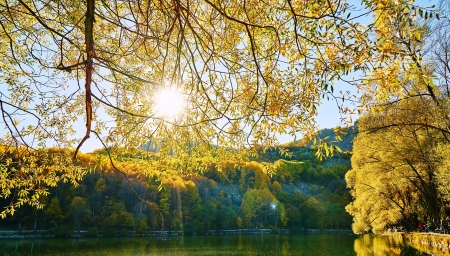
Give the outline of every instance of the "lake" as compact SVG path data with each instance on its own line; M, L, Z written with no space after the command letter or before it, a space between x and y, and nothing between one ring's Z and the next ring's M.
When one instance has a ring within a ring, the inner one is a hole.
M13 255L46 255L50 256L67 255L125 256L130 255L175 255L179 256L186 255L285 255L293 256L300 255L400 255L429 255L395 241L392 237L376 237L368 235L362 236L349 235L317 234L313 235L272 235L226 236L146 237L102 238L56 239L0 239L0 256Z

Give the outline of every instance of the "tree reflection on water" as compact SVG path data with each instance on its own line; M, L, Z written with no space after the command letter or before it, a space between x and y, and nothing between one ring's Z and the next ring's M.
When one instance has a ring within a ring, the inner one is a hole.
M409 255L414 256L429 255L433 255L426 252L425 248L414 248L405 242L402 237L398 236L376 236L367 234L355 239L354 244L354 250L358 256L383 256L387 255L394 256L400 255L402 256Z

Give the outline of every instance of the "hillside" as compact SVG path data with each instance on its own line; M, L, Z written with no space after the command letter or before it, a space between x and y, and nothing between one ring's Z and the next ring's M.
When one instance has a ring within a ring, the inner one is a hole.
M291 144L285 147L293 153L291 157L282 156L275 150L266 152L252 162L228 162L218 166L214 165L198 175L182 175L177 172L165 172L164 178L155 176L147 177L138 174L139 165L123 160L122 167L129 172L129 180L137 194L152 204L141 201L130 187L127 180L108 166L86 175L78 188L62 183L50 191L49 198L41 198L41 203L45 205L44 210L37 210L24 206L14 216L0 221L0 226L9 229L50 229L59 236L71 234L75 229L89 230L91 234L117 235L131 232L142 233L160 230L175 230L183 231L187 234L205 232L209 230L248 228L286 228L294 232L310 228L350 228L351 219L344 209L351 199L344 180L345 173L350 169L349 153L337 154L331 158L321 161L314 157L315 151L310 145L303 147ZM341 147L346 151L350 149L352 135L348 135L341 143ZM329 136L329 130L323 130L319 136ZM8 201L2 199L0 206L5 206Z

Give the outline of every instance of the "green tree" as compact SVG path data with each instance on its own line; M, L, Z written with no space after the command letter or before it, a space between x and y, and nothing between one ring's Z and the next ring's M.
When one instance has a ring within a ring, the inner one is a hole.
M60 207L59 199L56 197L55 197L51 199L50 203L46 209L45 208L45 213L47 214L49 218L51 223L56 227L60 221L61 221L65 218L64 217L63 213Z
M268 226L268 216L270 213L272 204L276 204L278 201L267 188L265 189L251 189L246 192L243 197L241 207L242 215L247 226L248 227L258 226L264 223Z
M203 230L217 229L217 218L218 206L220 203L214 198L208 201L204 202L203 201L202 214L203 226Z
M304 227L309 228L319 228L320 226L320 220L322 219L323 211L323 204L313 197L309 196L308 196L304 202L299 206L301 216L302 216L303 220L302 220Z
M104 203L104 193L107 189L107 187L105 179L101 177L102 178L99 178L95 184L93 194L92 192L93 197L92 208L92 213L93 215L97 213L95 212L100 212L102 211L102 207Z
M144 234L148 232L149 227L147 223L147 219L145 218L141 218L138 229L137 228L137 233L142 234Z
M336 229L339 229L339 224L344 218L344 209L335 204L329 203L331 204L327 204L324 210L323 215L324 220L323 223L325 226L329 225L332 229L333 225L334 225Z
M78 232L80 232L81 223L84 217L88 216L89 214L89 209L86 203L85 199L79 196L75 196L72 200L69 206L70 208L70 214L77 228Z
M160 191L159 208L160 211L164 219L165 220L167 220L169 216L171 203L170 197L171 199L171 192L169 187L164 186ZM162 222L162 227L160 228L164 229L166 221L163 221Z
M233 229L237 227L236 221L237 215L237 214L232 208L222 205L221 205L218 215L217 221L219 222L220 229Z
M107 205L104 213L106 224L107 226L112 227L117 227L130 228L134 227L135 223L132 213L128 212L125 207L125 205L121 202L117 201L117 199L112 199L108 201L107 200Z
M186 188L182 195L183 207L183 214L184 232L194 232L201 229L202 217L202 202L197 188L195 184L191 181L186 183Z
M288 220L287 225L294 230L299 229L305 225L303 223L304 219L299 208L303 203L306 199L305 195L298 191L295 191L292 195L285 192L277 194L277 198L283 206L285 212L285 216Z

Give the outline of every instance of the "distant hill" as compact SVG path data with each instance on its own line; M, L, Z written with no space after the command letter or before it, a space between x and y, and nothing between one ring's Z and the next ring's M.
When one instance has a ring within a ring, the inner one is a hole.
M350 152L352 151L353 141L354 137L357 135L358 131L356 125L346 128L341 128L341 131L345 133L340 134L341 140L340 141L336 139L336 134L333 128L329 128L323 129L318 132L317 138L324 140L327 136L328 137L327 141L332 144L337 145L342 151L346 151ZM308 148L310 149L314 146L312 141L310 141L305 138L294 142L294 141L285 144L282 146L288 149L292 149L300 147Z
M355 125L350 127L341 129L345 134L340 135L342 140L338 141L336 138L336 134L332 128L328 128L320 130L317 137L323 140L325 138L328 136L328 142L336 145L344 152L351 152L353 144L352 143L354 138L358 132L355 122ZM306 141L306 139L301 139L301 140L289 142L281 146L289 150L293 150L297 151L298 148L306 148L310 149L314 146L312 141ZM156 139L154 140L150 140L138 148L150 152L156 153L160 150L162 141L162 139ZM274 152L271 153L274 154Z
M328 141L329 142L338 146L341 150L345 152L346 151L351 152L353 147L353 140L356 135L357 135L358 131L356 126L352 126L350 127L341 129L347 134L341 134L341 141L336 140L336 135L333 128L332 130L331 128L321 130L318 135L319 138L323 139L328 136L329 136ZM311 147L313 143L309 141L308 147Z

